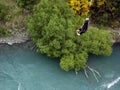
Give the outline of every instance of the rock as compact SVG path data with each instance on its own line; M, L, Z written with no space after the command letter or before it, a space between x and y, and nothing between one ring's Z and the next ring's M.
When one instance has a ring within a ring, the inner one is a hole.
M5 43L9 45L14 45L12 44L25 42L28 40L29 40L28 34L27 34L26 30L21 30L23 31L19 30L10 30L11 32L11 36L9 37L4 37L0 38L0 43Z
M13 45L13 43L11 42L6 43L9 45Z

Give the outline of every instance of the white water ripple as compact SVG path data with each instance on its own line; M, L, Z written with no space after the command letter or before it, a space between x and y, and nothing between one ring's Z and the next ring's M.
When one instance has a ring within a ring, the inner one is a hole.
M104 90L109 89L120 81L120 77L118 77L118 78L109 83L105 84L107 83L102 84L100 87L99 86L100 90L106 89ZM98 90L98 89L99 88L95 89Z
M107 84L107 89L111 88L113 86L120 81L120 77L119 77L113 81L112 82Z
M20 89L21 87L21 83L19 83L18 88L18 90L22 90Z

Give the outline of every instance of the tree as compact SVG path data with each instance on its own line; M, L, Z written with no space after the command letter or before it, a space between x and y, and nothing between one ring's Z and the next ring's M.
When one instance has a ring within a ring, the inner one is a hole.
M6 15L8 12L8 8L5 4L1 4L0 2L0 20L4 20Z
M102 0L105 2L98 7L99 3L100 5L99 1L101 0L94 0L94 2L91 8L92 8L91 13L91 17L93 21L94 19L94 22L98 22L96 23L104 25L106 26L106 25L113 28L118 27L120 27L120 12L119 14L120 10L120 6L119 8L120 2L120 0Z
M67 71L74 69L76 71L78 71L86 66L87 61L89 53L92 53L96 55L103 55L108 56L111 54L112 50L111 45L112 47L112 38L110 34L107 31L96 28L89 29L88 32L85 33L80 36L77 36L75 30L78 29L83 22L83 18L77 15L74 15L73 9L72 11L64 0L41 0L39 4L36 6L35 6L33 15L28 17L27 22L28 31L33 41L34 41L38 48L37 51L43 54L47 54L49 56L53 57L60 58L60 64L61 68Z
M88 14L88 8L89 4L90 4L88 0L70 0L69 4L71 8L76 12L74 13L77 13L83 16L87 16Z
M34 0L16 0L17 5L22 8L31 9L34 2Z
M120 10L119 3L120 5L120 0L69 0L69 4L71 7L75 12L76 13L83 16L88 16L88 13L91 17L93 23L94 22L98 24L105 25L113 27L120 27L120 17L119 19L120 15ZM90 9L90 13L88 10L89 5L91 7Z

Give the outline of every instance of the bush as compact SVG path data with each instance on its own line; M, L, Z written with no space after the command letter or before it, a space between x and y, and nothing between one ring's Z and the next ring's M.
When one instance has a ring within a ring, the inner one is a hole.
M70 0L69 5L70 3L70 7L76 12L74 13L78 13L79 15L86 16L88 15L88 8L89 4L90 4L88 0Z
M115 1L111 0L107 0L103 3L105 4L103 4L99 7L95 6L97 5L94 1L94 4L92 6L92 12L91 10L92 15L90 16L92 16L92 20L95 20L93 21L99 23L97 24L110 25L112 27L116 26L116 21L120 23L119 16L120 18L120 12L119 14L120 10L120 7L119 6L120 0L113 0Z
M85 67L87 62L89 52L90 53L92 53L96 55L103 55L108 56L111 54L112 50L112 38L110 34L107 31L98 29L97 28L93 28L89 30L84 34L80 35L82 36L77 36L75 30L79 28L82 24L84 19L77 15L74 15L74 14L73 10L71 10L64 0L41 0L40 4L39 4L34 8L34 12L33 16L29 16L27 22L28 31L33 40L36 44L38 48L37 51L43 54L47 54L48 56L60 58L60 65L63 70L68 71L73 69L77 71Z
M0 27L0 37L4 37L9 35L10 33L6 28Z
M6 15L7 15L8 11L8 7L5 5L4 4L0 4L0 20L4 20Z
M22 8L31 9L33 4L34 0L16 0L18 6Z
M70 0L70 5L73 9L73 10L79 14L80 15L85 16L89 16L88 14L90 14L93 22L96 24L96 23L98 24L105 25L113 27L118 27L120 24L120 10L119 3L120 5L120 0L113 0L115 1L111 0L92 0L92 2L92 4L91 8L90 13L88 13L88 7L90 4L90 2L88 1L91 1L91 0Z

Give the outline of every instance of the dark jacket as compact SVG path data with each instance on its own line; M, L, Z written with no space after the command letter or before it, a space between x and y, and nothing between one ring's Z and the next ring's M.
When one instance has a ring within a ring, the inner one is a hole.
M82 28L78 29L80 30L80 34L85 33L86 32L88 28L88 24L89 20L85 20L84 24L83 24Z

